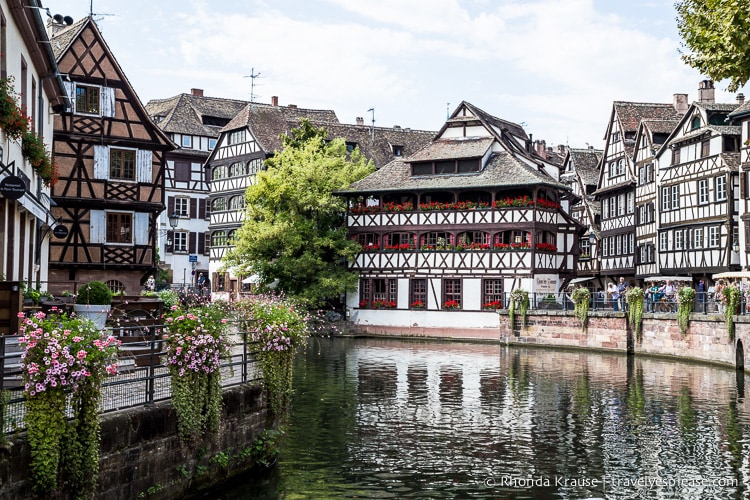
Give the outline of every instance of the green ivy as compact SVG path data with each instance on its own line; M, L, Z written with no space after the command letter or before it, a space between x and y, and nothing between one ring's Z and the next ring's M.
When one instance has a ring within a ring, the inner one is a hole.
M259 436L252 445L250 449L251 456L255 459L256 462L266 467L270 466L277 460L279 453L279 442L285 431L278 429L265 429Z
M587 323L591 295L589 290L584 287L578 287L573 292L571 297L574 303L574 314L581 321L581 325L585 330Z
M187 372L181 376L173 372L171 377L172 397L172 403L176 410L178 422L178 434L183 441L188 442L198 439L206 432L212 432L217 430L222 404L221 382L218 370L210 374L191 372Z
M644 307L644 290L639 287L632 287L626 293L626 301L628 304L628 318L630 327L634 330L636 338L640 343L642 331L642 322Z
M66 396L63 388L54 388L39 393L26 399L26 422L28 442L30 446L31 462L30 467L34 492L45 493L56 489L62 441L66 426L65 410L66 406Z
M527 326L527 312L530 304L529 299L528 292L519 288L512 291L509 298L509 310L508 308L510 326L513 330L515 322L515 313L517 307L521 315L522 328Z
M680 287L677 297L679 304L677 314L677 319L681 334L685 335L687 332L689 324L690 316L694 306L695 294L695 290L688 286Z
M725 297L726 309L724 313L726 325L730 340L733 341L735 337L735 329L734 316L740 303L741 294L739 288L734 285L725 287L722 291Z

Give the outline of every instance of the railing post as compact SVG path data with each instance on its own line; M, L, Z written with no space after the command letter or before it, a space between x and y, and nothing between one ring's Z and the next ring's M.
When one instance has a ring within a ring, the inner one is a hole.
M248 351L247 340L248 336L247 328L244 328L242 333L243 339L243 344L242 367L242 382L247 384L248 378L248 365L249 361L248 356Z
M150 334L149 345L149 366L146 399L146 405L150 405L154 403L155 385L155 374L154 359L155 339L156 327L150 327L149 330Z

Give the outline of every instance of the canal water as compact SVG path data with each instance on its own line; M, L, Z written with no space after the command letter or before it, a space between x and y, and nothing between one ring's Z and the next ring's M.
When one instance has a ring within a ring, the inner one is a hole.
M470 343L407 340L334 338L313 340L296 362L294 404L277 465L259 478L246 481L217 497L226 499L449 498L745 498L750 492L750 407L745 396L745 376L734 371L705 365L620 355Z

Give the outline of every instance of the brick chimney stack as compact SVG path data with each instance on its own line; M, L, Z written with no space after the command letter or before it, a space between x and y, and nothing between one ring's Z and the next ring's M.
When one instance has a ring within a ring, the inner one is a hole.
M686 113L689 107L688 100L688 94L681 94L675 93L677 94L673 94L673 106L676 112L682 115Z
M278 106L278 96L272 96L271 98L271 102L272 106Z
M737 103L739 105L740 105L744 104L745 100L745 97L743 93L738 93L736 97Z
M704 80L699 83L699 87L698 91L699 95L699 102L703 104L711 104L715 103L715 95L714 82L711 80Z
M191 95L201 97L203 97L204 93L203 89L193 88L191 90Z

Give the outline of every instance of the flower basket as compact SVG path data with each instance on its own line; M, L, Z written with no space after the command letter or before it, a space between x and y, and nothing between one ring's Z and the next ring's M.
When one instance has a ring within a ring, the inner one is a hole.
M461 305L458 301L454 300L448 300L450 301L446 301L443 305L443 309L446 310L459 310L461 309Z
M7 137L12 140L18 140L22 138L28 129L28 124L29 120L17 103L18 96L13 87L13 77L0 79L0 127L4 130Z
M425 307L425 305L423 301L415 301L410 304L410 309L424 309Z

